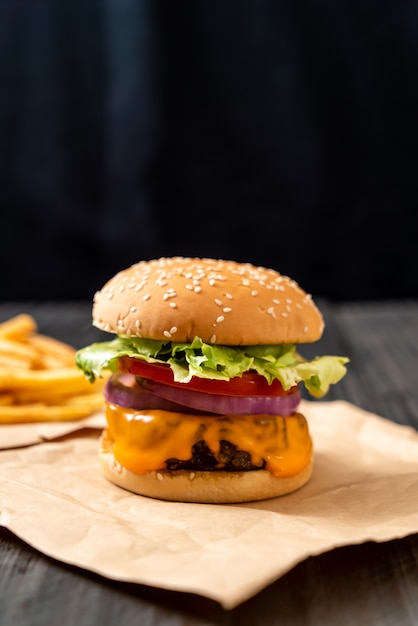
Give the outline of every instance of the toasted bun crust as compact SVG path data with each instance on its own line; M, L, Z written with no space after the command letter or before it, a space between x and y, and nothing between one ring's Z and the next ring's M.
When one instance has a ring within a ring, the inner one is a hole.
M288 494L302 487L311 477L313 465L312 456L308 465L297 475L290 477L276 477L266 470L245 471L241 472L213 471L191 471L179 470L173 471L165 470L151 471L144 474L136 474L122 466L115 458L113 452L113 440L109 438L108 431L104 431L100 441L99 456L103 472L107 479L118 486L137 494L158 499L182 502L189 502L214 504L227 503L238 503L268 499Z
M322 335L324 324L321 314L308 294L289 278L273 270L230 261L176 257L140 262L120 272L108 281L102 289L95 294L93 309L93 324L103 330L125 336L136 336L160 340L190 342L197 336L207 343L227 345L256 345L286 343L308 343L318 340Z

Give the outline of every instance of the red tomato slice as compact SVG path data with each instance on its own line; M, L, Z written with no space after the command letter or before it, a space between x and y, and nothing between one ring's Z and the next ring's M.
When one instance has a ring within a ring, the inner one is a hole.
M169 365L154 363L150 363L138 358L124 356L119 358L118 366L121 371L166 384L217 395L254 396L283 396L293 393L298 387L293 387L288 390L284 390L280 382L276 378L271 384L262 376L256 373L248 372L244 373L242 377L235 377L227 381L193 377L189 383L183 383L174 381L173 373Z

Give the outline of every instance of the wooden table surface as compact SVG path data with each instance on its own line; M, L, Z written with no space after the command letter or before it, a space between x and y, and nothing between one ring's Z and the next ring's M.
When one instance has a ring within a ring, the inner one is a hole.
M151 626L156 624L170 626L236 625L241 626L364 625L395 626L418 624L418 534L381 544L369 543L341 548L306 560L257 595L231 611L224 610L216 602L194 595L105 580L96 575L55 561L35 551L7 530L0 528L0 626L102 626L106 624ZM322 353L344 354L351 358L349 373L329 394L328 399L344 399L396 422L418 428L418 302L334 303L317 301L326 320L326 331L320 343L300 351L306 356ZM91 325L90 303L13 303L0 305L0 321L21 312L34 314L41 331L80 347L102 337Z

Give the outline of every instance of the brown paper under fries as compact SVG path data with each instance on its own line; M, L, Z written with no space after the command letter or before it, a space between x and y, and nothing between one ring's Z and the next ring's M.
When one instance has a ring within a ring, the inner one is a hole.
M103 411L99 411L89 416L76 421L35 422L31 423L13 424L0 425L0 451L3 450L37 444L63 437L87 428L101 430L105 427L106 421Z
M226 608L231 608L253 595L304 559L336 547L370 540L385 541L418 531L418 433L410 428L400 426L361 410L344 402L305 403L302 409L308 418L314 442L316 456L313 478L304 488L285 497L255 503L238 505L205 505L162 502L131 494L107 482L101 474L97 457L97 440L80 436L58 443L49 443L0 452L0 523L37 549L66 563L74 564L113 579L140 583L168 589L198 593L218 601Z

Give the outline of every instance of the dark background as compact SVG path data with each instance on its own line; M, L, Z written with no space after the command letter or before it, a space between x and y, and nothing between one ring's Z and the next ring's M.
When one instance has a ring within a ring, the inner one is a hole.
M0 0L0 292L2 301L36 299L87 299L116 271L141 259L173 254L223 257L270 266L297 279L308 292L338 300L418 297L417 233L418 179L418 5L417 1L325 0L254 0L166 2L159 0Z

